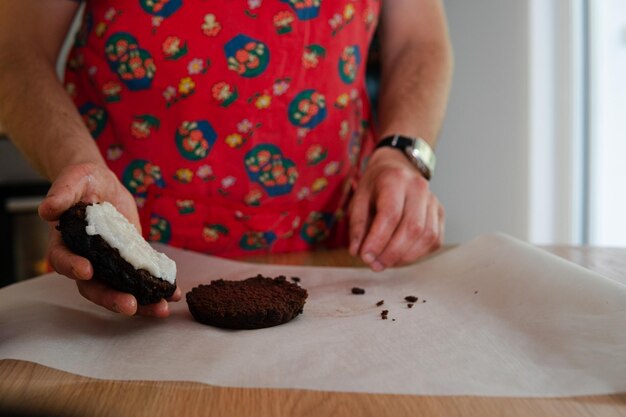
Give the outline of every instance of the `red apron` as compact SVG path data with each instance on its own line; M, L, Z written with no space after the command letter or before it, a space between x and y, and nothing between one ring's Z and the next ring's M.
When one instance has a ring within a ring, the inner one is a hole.
M378 17L380 6L377 0L87 0L84 19L66 69L66 85L107 163L136 198L146 239L219 256L238 256L259 251L285 252L309 249L313 246L335 246L347 242L346 208L349 194L363 159L373 145L371 118L364 77L367 51Z

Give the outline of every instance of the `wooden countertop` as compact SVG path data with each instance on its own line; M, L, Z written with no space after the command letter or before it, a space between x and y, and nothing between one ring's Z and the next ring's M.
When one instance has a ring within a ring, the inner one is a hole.
M440 416L626 416L626 394L560 398L527 398L444 396L422 396L324 392L304 390L228 388L190 382L109 381L82 377L28 362L3 359L0 363L0 407L16 407L34 412L46 412L50 415L75 416L220 416L224 415L245 416ZM555 247L543 248L585 267L626 284L626 248ZM310 253L258 256L248 261L295 265L361 266L360 262L352 258L343 250Z

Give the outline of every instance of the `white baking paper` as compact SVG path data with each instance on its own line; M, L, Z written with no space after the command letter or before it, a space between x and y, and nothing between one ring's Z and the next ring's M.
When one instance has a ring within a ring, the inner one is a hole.
M180 287L186 292L195 285L219 278L242 279L256 274L298 276L309 294L303 315L282 326L257 330L227 331L195 323L188 312L185 300L173 305L171 318L163 320L115 315L82 299L71 280L51 274L0 290L0 359L8 358L26 360L89 377L128 380L181 380L236 387L295 388L320 390L428 395L547 396L587 395L626 392L626 285L596 274L505 235L484 236L415 265L378 274L365 269L265 266L224 260L165 247L158 247L178 262ZM419 296L419 301L409 310L404 296ZM356 286L366 290L365 295L352 295L350 289ZM389 309L388 320L381 320L381 310ZM384 299L382 307L374 305Z

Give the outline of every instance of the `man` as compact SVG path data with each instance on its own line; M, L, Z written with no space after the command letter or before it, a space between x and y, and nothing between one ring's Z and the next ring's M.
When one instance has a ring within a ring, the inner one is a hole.
M440 0L337 1L321 0L254 0L230 2L187 0L86 1L83 23L67 65L65 88L57 79L54 70L59 50L79 4L70 0L27 0L0 3L0 120L23 153L53 184L39 214L53 225L62 212L78 201L111 201L148 239L221 256L239 256L261 250L280 252L311 249L316 246L346 245L375 271L410 262L440 246L444 227L444 211L427 184L433 167L429 155L436 142L447 100L452 62L443 6ZM48 257L55 270L75 280L83 297L122 314L168 315L167 301L138 307L135 298L112 290L91 279L93 272L88 261L69 252L52 227ZM374 128L364 87L364 61L380 14L382 80L378 108L378 126ZM413 161L402 150L413 146L419 154Z

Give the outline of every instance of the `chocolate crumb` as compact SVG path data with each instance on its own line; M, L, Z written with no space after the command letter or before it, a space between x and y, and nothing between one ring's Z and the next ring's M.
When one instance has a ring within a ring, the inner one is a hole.
M474 291L474 294L478 294L478 291Z
M393 320L392 318L392 321L396 321L395 317Z
M384 300L381 300L377 302L376 305L377 306L382 306L384 304Z
M365 294L365 290L361 288L355 287L354 286L351 290L352 294L355 294L360 295Z
M417 301L418 299L418 297L414 296L406 296L404 299L408 302L413 302L413 303Z
M381 317L383 320L387 320L387 316L389 311L387 310L383 310L381 313Z
M294 277L296 276L290 278L292 282L299 283L301 281L299 277Z
M412 308L414 304L412 303L411 303L407 304L408 309L409 308Z
M422 303L426 303L426 302L425 298L422 302Z

